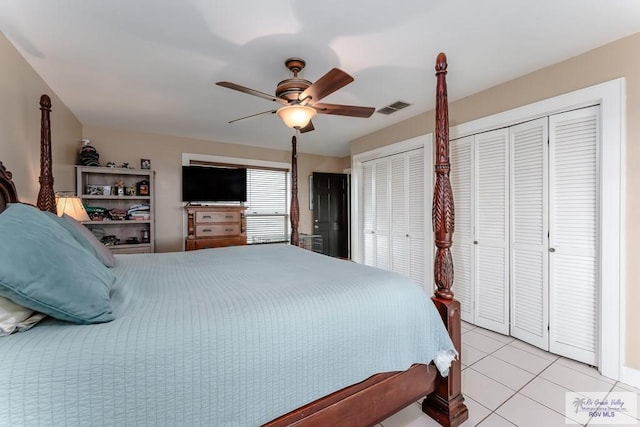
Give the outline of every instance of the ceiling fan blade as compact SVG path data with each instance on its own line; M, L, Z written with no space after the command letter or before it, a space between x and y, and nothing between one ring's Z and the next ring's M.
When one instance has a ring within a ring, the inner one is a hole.
M216 82L216 85L220 86L241 92L252 95L256 96L285 105L289 103L286 101L281 99L263 92L242 86L231 82L225 81Z
M300 94L298 98L302 103L309 103L312 105L328 95L334 92L352 82L354 78L345 72L337 68L333 68Z
M299 129L300 134L301 133L304 133L309 132L314 130L315 128L311 120L309 123L304 127Z
M348 116L364 118L367 118L371 116L375 110L375 108L371 107L354 106L346 105L333 104L321 103L316 103L312 106L318 113L322 114L326 114Z
M233 123L242 120L260 115L266 114L268 113L275 114L277 110L269 110L267 111L266 111L254 114L236 119L230 121L227 123Z

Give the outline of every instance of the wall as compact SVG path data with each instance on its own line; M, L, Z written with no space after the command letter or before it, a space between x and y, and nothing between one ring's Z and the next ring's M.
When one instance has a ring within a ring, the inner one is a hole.
M628 37L551 66L449 104L450 127L464 123L620 77L626 77L626 169L625 182L626 191L625 224L626 254L626 332L625 365L640 370L640 337L635 328L640 322L640 275L640 263L632 261L640 256L640 199L636 190L640 187L640 169L636 166L640 161L640 126L640 58L637 54L640 50L640 32ZM435 111L431 111L353 141L351 148L352 155L433 131ZM455 58L448 58L450 68L455 67ZM435 86L435 76L427 81ZM455 81L448 80L449 87L456 85Z
M128 162L135 167L139 167L140 158L150 159L152 167L156 172L156 252L181 251L183 235L183 212L181 198L181 177L182 153L194 153L221 156L291 163L290 141L283 143L283 150L278 150L177 137L127 131L89 126L84 126L83 137L88 138L99 153L102 165L111 160L117 164ZM312 233L312 213L308 208L308 177L313 171L324 172L342 172L349 164L349 158L336 158L298 153L298 179L300 210L300 220L299 231L303 233Z
M40 95L45 94L50 96L52 103L51 119L52 123L52 148L54 185L56 192L73 186L74 178L73 172L74 152L81 138L82 127L79 121L15 49L2 33L0 33L0 62L1 66L0 85L0 160L13 175L20 199L25 202L36 203L39 186L38 179L40 172L40 128L41 112L39 108Z

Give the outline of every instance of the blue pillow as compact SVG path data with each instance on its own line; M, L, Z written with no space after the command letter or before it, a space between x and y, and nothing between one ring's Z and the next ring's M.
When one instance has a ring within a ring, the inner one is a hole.
M114 267L116 263L113 253L102 243L97 239L89 229L71 217L65 214L61 217L49 212L45 212L54 219L73 236L78 243L99 259L106 267Z
M58 319L79 324L86 324L106 322L114 319L109 295L115 276L98 259L79 244L70 233L57 223L55 219L32 207L22 204L11 204L0 216L0 295L20 305L49 315Z

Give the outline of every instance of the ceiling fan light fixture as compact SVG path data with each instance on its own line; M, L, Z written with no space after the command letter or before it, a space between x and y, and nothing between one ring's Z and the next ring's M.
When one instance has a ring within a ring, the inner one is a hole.
M312 107L300 105L291 105L282 107L277 110L277 114L289 128L299 129L305 127L316 114L316 110Z

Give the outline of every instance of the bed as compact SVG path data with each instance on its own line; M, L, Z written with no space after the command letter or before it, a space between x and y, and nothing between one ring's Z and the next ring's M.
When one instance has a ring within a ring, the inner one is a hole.
M436 170L433 216L436 245L435 280L437 288L431 300L416 284L398 275L286 245L221 248L179 253L120 255L112 269L103 266L73 270L79 276L105 270L97 280L111 283L100 289L101 302L107 305L89 326L49 317L28 331L0 337L0 419L14 425L160 425L283 426L372 425L424 397L422 409L442 425L456 426L468 419L460 382L460 311L451 289L454 274L449 251L453 230L453 206L449 179L446 83L446 57L442 53L437 57ZM21 204L9 171L0 162L0 213L0 220L11 217L18 221L35 221L27 227L39 236L52 232L54 216L40 211L53 211L49 118L50 100L42 98L41 185L37 210ZM294 144L293 161L292 242L297 238L296 157ZM5 260L21 251L18 244L11 250L4 248ZM67 256L57 251L50 256Z

